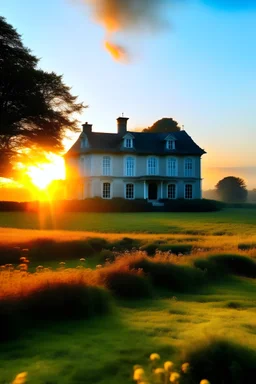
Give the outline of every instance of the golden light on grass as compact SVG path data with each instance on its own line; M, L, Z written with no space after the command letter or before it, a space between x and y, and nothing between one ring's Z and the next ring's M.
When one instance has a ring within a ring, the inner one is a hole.
M26 172L30 179L33 185L34 185L41 190L45 190L53 180L65 179L65 165L64 160L61 156L53 155L53 154L49 156L49 161L47 162L40 163L33 165L29 165Z

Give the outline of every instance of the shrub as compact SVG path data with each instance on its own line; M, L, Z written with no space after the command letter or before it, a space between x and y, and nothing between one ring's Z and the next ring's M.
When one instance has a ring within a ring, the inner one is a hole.
M99 252L103 250L104 249L106 249L109 245L108 241L106 239L97 237L87 238L87 243L95 252Z
M163 200L165 204L164 209L167 212L205 212L218 211L225 207L225 204L219 201L203 199L197 199L189 200L181 199L178 199L174 200Z
M170 244L168 245L161 245L157 248L161 251L164 252L169 251L174 254L178 255L179 254L189 254L192 250L193 246L189 244Z
M148 243L150 244L146 244L140 248L142 249L140 250L147 252L148 255L153 256L156 252L157 248L158 250L159 245L155 243Z
M212 262L216 264L219 268L229 273L237 275L246 277L255 278L256 276L256 262L252 259L248 257L240 255L226 254L217 254L219 255L214 255L209 257L210 262Z
M127 237L122 238L122 239L112 243L111 245L114 250L121 252L134 249L139 248L140 244L140 241L136 239L134 239Z
M239 243L238 245L238 249L243 250L247 251L246 250L256 249L256 243L252 243L254 242L250 243Z
M225 276L226 276L226 273L218 267L215 263L210 260L206 258L202 258L200 259L196 259L194 262L194 266L199 269L203 271L205 273L205 277L208 279L213 280L219 280Z
M103 263L108 262L106 261L110 262L113 262L115 259L115 255L112 251L105 249L106 250L102 250L99 255L99 261Z
M175 291L184 292L190 292L193 290L197 290L203 284L204 280L204 275L202 271L198 269L189 266L181 265L177 265L170 262L165 262L155 261L146 257L141 258L130 263L130 268L141 269L150 276L154 285L170 289Z
M149 280L140 273L138 271L130 270L126 267L120 268L113 266L100 271L100 278L103 282L106 287L116 296L120 298L127 299L132 299L147 298L152 296L152 288Z
M241 346L229 341L220 339L209 339L197 344L193 343L191 347L184 351L181 358L181 361L188 361L191 365L191 382L199 383L203 378L207 377L211 384L217 384L221 383L230 384L244 384L251 383L256 374L256 353L248 348Z
M109 313L110 309L110 298L107 292L103 288L85 285L78 282L70 284L62 282L57 282L50 285L46 284L35 291L31 292L28 296L23 299L21 310L23 315L26 318L31 320L46 320L50 321L57 320L66 320L83 318L87 318L99 314Z
M21 256L21 251L19 247L15 247L10 245L1 245L0 248L0 265L4 265L9 263L14 264L14 263L18 263Z
M92 247L87 240L80 240L64 241L58 242L54 240L50 239L39 239L32 241L29 245L29 258L33 261L45 261L54 260L59 261L77 259L77 260L83 257L87 257L95 253L94 249Z
M46 270L39 273L32 274L15 271L4 271L0 273L0 317L1 321L0 334L0 341L8 340L17 336L29 327L44 324L44 322L68 320L72 319L85 318L110 312L112 308L112 298L108 291L102 287L96 286L96 272L89 270L65 270L57 272L51 272Z

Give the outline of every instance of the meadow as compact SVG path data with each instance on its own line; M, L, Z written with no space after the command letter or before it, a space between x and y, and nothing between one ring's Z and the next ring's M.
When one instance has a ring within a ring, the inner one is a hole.
M133 382L132 366L138 363L145 367L149 366L149 355L154 352L161 355L160 365L167 360L173 361L178 372L182 362L189 361L192 369L191 378L181 378L180 383L194 384L207 377L212 384L249 383L248 375L256 375L256 290L256 254L255 211L247 209L228 209L219 212L207 213L149 213L117 214L67 213L51 218L31 213L0 213L0 262L3 266L0 278L0 310L2 320L8 319L0 333L2 337L0 352L0 384L10 383L19 372L28 372L28 381L34 384L87 383L112 384ZM29 259L28 272L19 270L19 259L22 255ZM36 270L37 265L42 265L41 271ZM13 264L8 267L3 267L9 262Z

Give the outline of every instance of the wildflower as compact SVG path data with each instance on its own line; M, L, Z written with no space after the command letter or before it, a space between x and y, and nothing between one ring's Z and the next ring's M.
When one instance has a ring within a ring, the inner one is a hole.
M190 368L190 364L188 363L183 363L181 367L181 369L185 374L189 372Z
M150 356L150 360L153 361L160 360L160 355L156 353L152 353Z
M165 371L170 372L172 371L174 366L173 362L169 361L167 361L164 363L164 367Z
M27 376L27 372L23 372L21 373L20 373L17 375L12 383L13 384L24 384L26 382Z
M210 382L206 379L204 379L200 381L200 384L210 384Z
M139 368L135 370L134 373L133 380L136 381L140 381L145 380L145 373L143 369L141 368Z
M138 369L142 368L142 366L137 364L133 366L133 371L137 370Z
M85 262L85 258L80 258L81 263L82 262Z
M176 372L172 372L174 373L171 373L170 378L170 382L174 384L179 384L180 374Z

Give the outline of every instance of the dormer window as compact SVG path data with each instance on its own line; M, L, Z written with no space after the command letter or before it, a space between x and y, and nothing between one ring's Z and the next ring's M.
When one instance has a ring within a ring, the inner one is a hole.
M83 150L83 148L88 148L88 140L86 136L84 136L81 138L80 146Z
M173 140L167 140L166 143L166 148L169 150L174 150L175 148L175 141Z
M126 138L124 142L124 146L127 148L133 148L133 139L131 138Z

